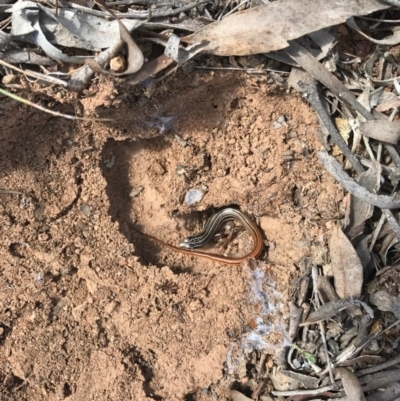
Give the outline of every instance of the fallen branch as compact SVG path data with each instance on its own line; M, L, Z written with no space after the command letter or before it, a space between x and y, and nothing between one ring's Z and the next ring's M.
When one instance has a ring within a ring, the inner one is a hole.
M322 151L318 153L318 157L321 162L330 175L336 179L347 191L356 197L366 202L383 209L395 209L400 208L400 201L395 201L389 196L373 194L363 187L361 186L345 172L340 164L336 161L334 157L329 155L327 152Z

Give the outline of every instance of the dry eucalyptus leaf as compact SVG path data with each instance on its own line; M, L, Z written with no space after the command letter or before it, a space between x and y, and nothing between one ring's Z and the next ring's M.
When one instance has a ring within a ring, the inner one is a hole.
M274 369L273 373L270 376L271 382L272 380L273 385L276 390L281 391L295 390L299 388L299 381L290 377L287 376L280 371Z
M127 48L127 67L125 71L119 73L105 70L94 60L88 59L86 62L92 70L103 74L117 77L137 73L142 67L144 62L144 58L143 54L141 50L137 45L130 33L124 24L122 23L120 18L105 4L104 0L97 0L97 4L98 3L115 18L116 18L119 26L120 39L126 44Z
M363 135L367 137L372 138L377 140L395 145L399 144L400 136L400 121L378 120L371 120L360 124L360 129Z
M303 384L304 387L308 389L317 388L320 382L320 378L304 374L298 372L294 372L287 370L282 369L282 373L287 376L298 381Z
M380 311L392 311L399 320L400 316L399 309L400 299L400 287L399 283L400 275L400 268L396 265L392 266L389 266L381 270L375 279L368 284L367 289L371 303L377 307Z
M379 104L375 109L378 112L383 112L387 111L391 109L400 107L400 99L397 98L392 100L384 103Z
M352 239L360 235L363 231L365 222L372 216L374 207L370 204L352 195L351 196L349 220L349 225L346 230L347 235ZM373 165L368 170L360 174L357 180L360 185L373 193L376 193L380 186L380 180L381 168L377 165Z
M327 320L336 315L340 312L350 307L354 306L354 304L351 300L347 299L340 299L342 300L337 300L329 302L323 305L315 311L310 314L306 321L302 322L299 326L304 326L322 321Z
M329 247L331 258L331 265L333 273L336 292L341 299L350 297L357 298L361 297L361 292L363 281L363 267L359 258L353 246L339 226L334 227Z
M365 397L359 381L355 374L348 369L344 368L339 368L335 370L340 374L344 390L348 398L353 401L365 401Z
M223 56L256 54L280 50L288 46L289 41L330 26L337 25L356 15L364 15L390 7L377 0L333 0L329 1L323 0L281 0L234 14L219 21L213 23L192 35L185 37L184 41L190 44L208 42L203 49L206 53Z

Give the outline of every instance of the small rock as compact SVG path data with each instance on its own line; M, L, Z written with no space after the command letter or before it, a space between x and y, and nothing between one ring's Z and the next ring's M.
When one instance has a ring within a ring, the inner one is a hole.
M188 142L181 137L180 135L176 134L175 133L175 137L180 145L183 147L185 147L189 145L189 142Z
M84 215L89 216L91 212L91 209L89 205L85 204L83 204L80 208L81 211Z
M185 201L189 206L199 202L201 201L205 194L205 192L201 189L195 188L189 190L185 197Z
M106 167L106 168L111 169L113 166L115 162L115 156L112 154L111 154L109 159L104 159L104 163Z
M284 115L280 115L276 120L278 123L285 124L286 120Z
M282 124L278 123L280 122L274 121L273 120L272 127L275 129L277 129L281 128Z
M141 186L134 186L129 196L132 198L136 197L144 188Z
M5 75L2 79L2 83L5 85L14 83L16 80L16 76L11 74L9 74Z
M117 302L113 301L111 301L105 308L105 313L110 314L115 310L118 305Z
M176 167L176 174L179 176L186 176L188 172L186 167L182 165L178 164Z
M120 56L119 56L112 58L110 61L110 69L115 72L121 72L125 70L125 65L126 65L124 57Z
M286 121L286 119L284 115L280 115L275 121L273 121L272 125L274 129L278 129L282 127L283 126L288 127L288 125Z

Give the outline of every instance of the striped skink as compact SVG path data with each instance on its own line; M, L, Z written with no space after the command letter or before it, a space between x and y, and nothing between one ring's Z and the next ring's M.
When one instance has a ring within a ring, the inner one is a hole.
M200 233L189 237L179 244L179 247L167 243L153 236L141 232L135 228L135 230L151 239L161 245L168 248L181 253L205 259L230 265L239 265L247 259L258 257L262 251L264 245L262 235L258 227L247 215L236 209L232 208L225 208L211 216L204 228ZM254 245L252 251L245 255L240 257L227 257L220 255L194 250L203 246L210 241L226 222L234 220L238 222L251 234Z

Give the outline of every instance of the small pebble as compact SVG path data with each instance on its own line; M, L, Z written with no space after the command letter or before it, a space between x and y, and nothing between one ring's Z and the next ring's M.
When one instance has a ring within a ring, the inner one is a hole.
M136 197L144 188L141 186L134 186L129 196L132 198Z
M273 121L272 125L274 129L277 129L283 126L288 127L288 125L286 121L286 119L284 115L280 115L275 121Z
M115 162L115 156L112 154L111 154L109 159L104 159L104 163L106 167L106 168L111 169L113 166Z
M180 135L176 134L175 133L175 137L180 145L183 147L187 147L185 146L189 145L189 142L188 142L181 137Z
M273 121L272 125L274 129L278 129L283 125L279 123L280 122L274 121Z
M91 212L91 209L89 205L85 204L83 204L80 208L81 211L84 215L89 216Z
M182 165L178 164L176 167L176 174L179 176L183 176L187 175L188 172L186 167Z
M125 70L125 61L124 57L120 56L119 56L112 58L110 61L110 70L114 71L115 72L121 72Z
M188 205L192 205L201 201L205 194L205 193L203 190L196 188L189 190L185 197L185 201Z
M7 85L15 82L16 80L16 76L11 74L9 74L5 75L2 79L2 83L5 85Z
M285 125L286 120L284 115L280 115L276 120L277 122Z

